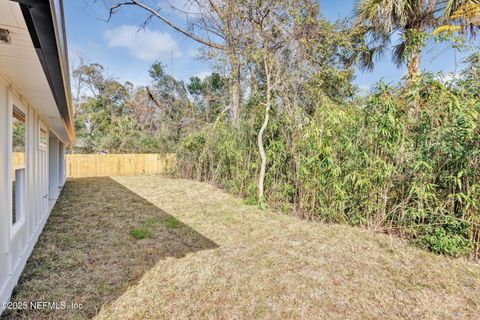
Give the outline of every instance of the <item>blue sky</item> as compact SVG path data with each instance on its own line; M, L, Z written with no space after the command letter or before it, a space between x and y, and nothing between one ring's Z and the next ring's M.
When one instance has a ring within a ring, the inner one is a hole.
M209 64L196 59L196 53L199 45L186 37L175 32L160 22L153 20L144 30L139 30L139 25L144 21L146 14L140 10L132 7L121 10L107 23L108 11L103 1L83 0L70 0L64 1L70 56L71 62L75 64L76 56L81 55L86 58L87 62L97 62L103 65L111 75L116 77L121 81L129 81L137 85L147 84L149 80L148 75L148 66L157 59L167 66L167 72L178 78L186 80L191 76L202 76L210 72L212 68ZM397 81L403 77L405 70L396 68L387 55L385 58L377 62L373 72L357 72L355 82L362 90L368 89L378 81L382 80L388 83ZM448 73L455 70L455 58L454 51L445 45L427 47L422 61L422 69L434 72L441 71ZM322 14L331 21L352 16L355 0L319 0ZM180 4L186 0L160 0L165 2L166 11L169 12L169 3ZM174 20L180 19L175 12L171 12L168 16ZM460 61L461 57L457 55L456 62Z

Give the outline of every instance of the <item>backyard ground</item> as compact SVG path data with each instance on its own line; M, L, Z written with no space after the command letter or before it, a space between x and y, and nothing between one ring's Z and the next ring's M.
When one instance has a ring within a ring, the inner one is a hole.
M345 319L480 319L480 266L475 263L438 256L407 245L396 238L346 226L311 223L244 204L239 200L207 184L154 176L143 177L87 178L68 181L14 293L13 301L52 301L81 304L81 309L25 311L5 314L6 319L32 318L71 319L97 318L103 319Z

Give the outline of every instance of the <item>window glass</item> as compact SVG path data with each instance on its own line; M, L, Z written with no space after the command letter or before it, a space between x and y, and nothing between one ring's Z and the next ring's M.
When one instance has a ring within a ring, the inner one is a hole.
M12 132L12 142L13 160L13 164L14 168L17 167L25 167L25 133L26 129L25 120L25 115L20 111L14 109L13 115Z
M42 146L46 147L47 146L47 142L48 136L47 138L47 133L42 127L40 130L40 146Z
M25 158L26 136L26 127L25 114L14 106L12 120L12 165L13 169L12 176L12 223L14 224L21 219L24 203L23 205L25 190L24 191L25 183Z

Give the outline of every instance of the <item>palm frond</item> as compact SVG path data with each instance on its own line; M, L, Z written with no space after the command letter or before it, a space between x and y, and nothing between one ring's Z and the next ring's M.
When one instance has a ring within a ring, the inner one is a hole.
M406 41L401 41L401 42L395 45L393 49L392 60L397 66L398 67L402 66L405 63L406 59L407 44Z
M365 49L361 51L359 59L359 63L361 70L372 71L374 67L374 62L384 57L389 47L390 43L390 35L386 33L379 32L375 32L373 28L368 28L365 33Z

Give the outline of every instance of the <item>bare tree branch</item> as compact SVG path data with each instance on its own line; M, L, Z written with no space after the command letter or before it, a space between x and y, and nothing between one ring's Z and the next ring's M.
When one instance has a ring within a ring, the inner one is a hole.
M153 16L155 16L161 20L175 30L200 43L207 46L212 48L221 50L225 50L225 46L209 40L204 39L188 31L181 28L171 21L162 15L156 10L139 1L135 0L129 0L131 1L120 2L114 5L110 8L108 22L112 16L115 12L117 10L123 6L131 5L136 6L148 12Z

